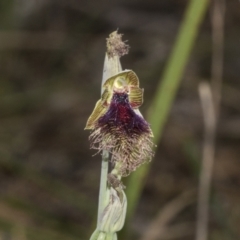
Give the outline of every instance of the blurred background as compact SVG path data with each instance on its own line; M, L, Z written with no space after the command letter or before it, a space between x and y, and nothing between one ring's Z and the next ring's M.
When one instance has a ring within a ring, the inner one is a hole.
M129 54L121 59L123 69L132 69L138 74L141 86L145 91L145 101L140 110L146 116L174 43L189 0L138 1L48 0L2 0L0 6L0 240L23 240L88 239L95 228L97 211L101 156L93 156L95 152L89 149L88 132L83 130L87 119L100 95L100 87L105 49L105 40L109 34L118 28L131 47ZM202 80L211 81L212 41L211 6L202 23L179 89L149 172L134 215L124 231L130 232L134 239L140 239L154 220L159 212L174 205L181 195L198 187L204 128L202 111L198 91L198 85ZM218 123L216 143L216 153L212 177L212 186L210 206L209 239L240 239L240 68L240 3L236 0L227 0L225 9L223 82L221 107ZM195 231L197 202L195 198L175 213L165 227L166 231L156 239L195 239ZM119 239L132 239L126 237Z

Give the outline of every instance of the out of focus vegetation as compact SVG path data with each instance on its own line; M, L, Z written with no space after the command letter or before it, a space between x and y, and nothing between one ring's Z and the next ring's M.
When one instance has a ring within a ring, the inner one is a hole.
M0 6L0 155L0 240L21 240L88 239L95 226L101 157L97 156L93 157L94 152L89 150L88 132L83 131L87 118L100 94L99 90L105 49L105 38L118 27L131 46L129 55L122 58L123 68L132 69L138 74L142 86L145 90L145 102L140 111L146 115L175 39L187 5L189 1L185 0L143 1L70 1L44 0L40 1L2 0ZM211 77L211 10L206 16L195 44L191 58L183 77L181 86L174 104L146 182L139 204L129 228L135 239L143 235L158 212L182 193L198 187L198 174L202 148L203 134L203 120L197 88L200 81L204 80L209 81ZM240 106L239 60L240 52L239 44L240 34L240 3L236 0L226 0L224 68L221 109L216 144L216 156L213 175L213 195L210 207L210 240L240 239ZM164 235L158 239L194 239L196 218L196 200L172 219ZM172 232L178 233L174 237Z

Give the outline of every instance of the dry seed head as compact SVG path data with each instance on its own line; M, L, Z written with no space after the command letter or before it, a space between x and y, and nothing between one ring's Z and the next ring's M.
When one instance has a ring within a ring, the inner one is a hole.
M126 44L126 43L122 41L122 34L118 34L117 31L115 31L108 36L110 37L106 39L107 41L107 51L108 57L112 57L116 56L120 57L124 55L128 54L130 46Z

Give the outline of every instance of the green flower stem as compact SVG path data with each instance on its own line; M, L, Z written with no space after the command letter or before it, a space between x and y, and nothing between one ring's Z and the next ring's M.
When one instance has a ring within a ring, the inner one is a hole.
M101 215L105 207L108 204L107 199L109 198L106 198L107 192L107 177L108 173L109 157L109 152L107 151L103 151L102 156L101 173L100 184L99 199L98 214L98 218L97 225L98 227L101 220Z
M101 215L105 207L107 206L109 199L107 188L107 177L108 173L109 157L109 152L107 151L103 151L102 156L101 176L100 183L99 197L98 212L98 226L101 219ZM110 57L106 54L104 63L103 74L102 82L101 86L105 83L106 80L121 71L122 71L120 60L118 56ZM103 88L101 87L101 92L102 93L103 92Z
M119 168L120 170L122 165L121 162L116 162L116 163L113 170L110 172L115 175L116 175L119 180L121 180L121 176L122 177L119 171Z
M191 0L188 7L182 24L178 36L161 81L157 88L148 116L149 121L155 137L155 143L158 143L162 135L162 132L169 114L173 102L180 84L184 70L190 55L191 50L196 39L197 34L199 30L199 26L201 23L206 12L210 0ZM144 180L150 168L150 164L143 166L131 175L129 179L127 191L128 205L128 210L126 222L127 227L134 212L144 184Z

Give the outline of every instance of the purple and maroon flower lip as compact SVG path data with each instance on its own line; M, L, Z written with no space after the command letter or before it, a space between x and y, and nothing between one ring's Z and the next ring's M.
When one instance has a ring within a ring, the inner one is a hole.
M153 135L149 125L137 110L142 105L143 99L143 89L139 89L139 81L136 74L130 70L126 70L107 80L103 86L104 90L100 100L96 104L95 108L89 118L85 129L91 129L93 130L90 136L91 148L96 149L99 151L108 150L112 155L111 161L114 163L119 163L122 176L126 176L144 162L150 161L153 155L153 144L152 139Z
M114 92L112 98L111 102L107 111L103 116L99 118L97 122L97 126L106 130L108 129L123 135L127 135L129 137L133 137L136 135L140 135L143 133L151 133L149 126L149 124L140 116L134 111L129 102L128 95L127 93L120 93Z

